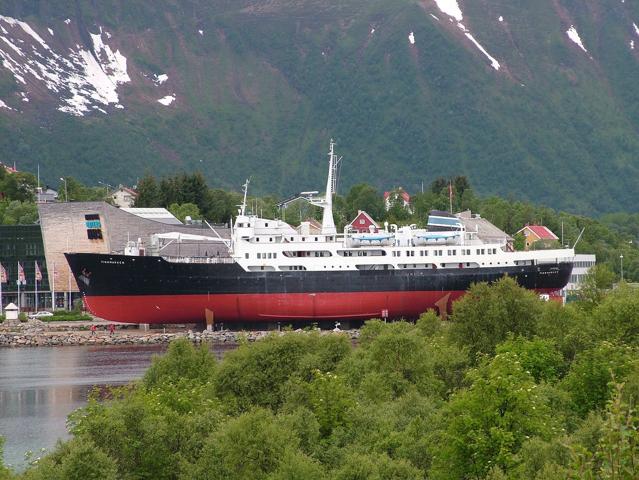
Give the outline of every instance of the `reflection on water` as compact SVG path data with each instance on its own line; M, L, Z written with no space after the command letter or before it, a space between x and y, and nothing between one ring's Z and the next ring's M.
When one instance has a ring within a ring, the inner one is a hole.
M19 468L24 466L24 452L31 450L37 453L41 448L51 449L59 438L67 438L66 419L69 413L85 404L89 392L95 387L121 385L140 377L149 365L152 355L162 353L167 349L166 345L127 346L0 348L0 433L5 439L5 462ZM232 346L225 346L214 350L219 359Z

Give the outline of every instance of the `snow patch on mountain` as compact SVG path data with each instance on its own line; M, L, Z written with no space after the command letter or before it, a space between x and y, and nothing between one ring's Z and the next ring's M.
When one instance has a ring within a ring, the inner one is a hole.
M166 74L161 74L159 75L155 75L154 82L156 85L160 85L164 83L168 80L168 75Z
M175 101L176 98L174 93L173 95L168 95L162 98L157 100L157 101L163 105L168 106Z
M633 22L633 26L636 34L639 36L639 28L636 23Z
M118 84L130 82L130 78L127 72L127 59L117 49L114 53L109 46L102 41L102 28L100 27L100 34L90 34L91 36L94 48L94 52L104 71L116 85Z
M10 110L14 110L14 109L8 106L5 102L0 99L0 108L4 108Z
M567 35L571 41L572 41L580 47L583 51L587 53L588 52L587 50L584 46L579 34L576 29L572 24L571 26L566 32Z
M415 40L414 33L411 31L408 36L408 39L411 45L413 45L415 44Z
M9 25L13 27L20 26L22 30L33 38L37 41L44 47L49 50L49 48L45 41L26 23L13 18L0 15L0 21L3 21Z
M54 36L54 32L51 28L47 28L48 31L51 36Z
M504 20L503 16L499 16L498 20L499 22L503 22Z
M0 64L12 73L17 82L25 85L41 83L59 99L58 110L78 116L93 110L105 112L100 106L113 105L117 108L124 108L119 103L117 88L119 84L130 82L130 78L127 72L127 59L118 50L114 51L103 41L101 28L99 34L90 34L93 46L92 52L79 45L60 52L54 51L27 23L8 17L0 16L0 24L3 33L0 37Z
M452 17L460 23L463 19L463 15L461 10L456 0L434 0L439 10L451 17Z
M448 19L452 21L453 19L457 21L457 26L464 34L489 60L492 66L495 70L499 71L501 67L500 63L492 56L487 51L475 38L462 22L463 18L463 14L461 9L458 4L457 0L435 0L435 2L440 11L452 18Z
M484 47L474 38L472 34L465 30L465 35L490 61L492 66L495 70L499 71L501 67L500 63L486 51Z
M630 44L630 49L633 50L635 49L635 44L634 40L631 40L629 46Z

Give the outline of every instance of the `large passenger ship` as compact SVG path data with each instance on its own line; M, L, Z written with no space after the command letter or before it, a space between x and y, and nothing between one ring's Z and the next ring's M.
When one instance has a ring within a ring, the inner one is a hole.
M521 286L545 294L555 294L565 286L572 271L574 250L566 249L514 252L505 243L481 241L476 232L467 231L458 218L446 212L431 212L427 227L384 225L383 229L359 234L348 229L338 234L334 223L332 205L338 159L331 140L325 197L315 197L315 192L308 192L308 201L324 210L320 234L295 229L282 220L262 218L246 212L248 181L244 186L244 200L232 225L230 238L190 236L189 240L223 242L228 250L227 257L163 257L156 243L171 237L179 239L179 234L156 235L142 256L140 248L129 246L124 255L112 254L70 253L66 256L88 309L97 316L114 321L137 323L244 322L287 322L367 319L372 318L414 318L430 308L443 313L475 282L492 282L506 275L515 278Z

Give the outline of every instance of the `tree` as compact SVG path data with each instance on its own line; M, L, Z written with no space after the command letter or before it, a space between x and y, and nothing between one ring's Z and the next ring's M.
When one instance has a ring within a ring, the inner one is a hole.
M95 201L104 200L106 195L104 190L100 187L88 187L73 177L67 176L62 180L58 187L58 192L64 192L65 201ZM69 198L65 198L67 194Z
M249 480L255 480L266 479L269 474L274 474L289 452L297 450L297 438L286 429L269 410L258 408L245 413L224 423L206 442L199 459L183 478L197 480L224 480L228 479Z
M507 340L496 347L497 354L510 352L516 354L519 359L524 370L530 373L538 384L542 381L549 382L555 381L561 375L564 364L563 356L555 347L552 341L538 338L530 340L521 337L511 338Z
M349 221L355 218L359 210L366 211L373 219L378 220L383 218L385 212L383 200L375 188L368 184L364 183L360 183L352 187L346 197L347 211L347 216Z
M589 271L579 289L577 293L578 298L585 309L590 310L600 303L605 297L607 293L612 287L615 277L614 273L606 264L599 264L593 266Z
M163 206L158 184L154 176L148 174L140 180L137 185L137 192L138 194L135 201L135 207L140 208L155 208Z
M514 242L513 246L515 251L524 251L526 247L525 241L526 242L525 236L520 232L516 234L513 236Z
M10 173L6 172L4 168L0 167L0 200L4 199L21 201L22 202L31 202L35 201L35 195L37 183L37 179L33 174L25 172L20 172Z
M452 324L450 331L451 336L459 345L468 347L472 359L479 353L493 354L496 345L506 339L508 332L530 338L535 332L536 325L544 304L537 298L535 293L519 287L515 280L509 277L504 277L491 285L484 283L473 284L464 296L453 304Z
M405 460L399 459L398 460L390 458L387 454L370 455L355 453L348 455L342 466L332 473L331 477L336 480L412 480L420 478L424 478L424 472L415 467Z
M0 224L9 225L23 225L36 223L38 219L38 214L37 207L35 203L25 201L23 202L16 200L12 201L4 200L0 202Z
M633 480L637 478L637 470L639 463L639 419L636 408L636 399L626 400L623 393L624 384L614 384L614 396L608 401L604 419L595 452L592 452L578 444L572 448L576 461L571 472L571 478L593 480Z
M626 346L617 346L607 342L602 342L594 347L577 354L568 373L561 383L561 387L570 395L575 412L584 417L592 410L602 410L611 396L612 390L612 380L623 381L631 369L631 363L635 354L633 350Z
M206 345L196 348L188 339L178 339L171 343L167 351L163 356L153 358L151 365L145 373L143 379L143 383L146 388L152 388L169 383L175 383L187 380L199 383L207 383L214 375L217 364L215 358Z
M54 452L34 467L27 471L24 476L24 480L114 480L118 479L116 462L91 441L74 439L68 442L59 444Z
M468 372L468 379L471 383L470 387L453 395L444 412L445 429L435 446L435 456L429 478L440 479L482 478L495 466L507 472L518 464L517 453L528 437L536 436L547 439L551 431L552 415L532 376L524 370L518 356L511 352L497 354L492 360L486 360L477 368Z
M593 327L601 339L617 343L625 343L629 345L639 346L639 295L636 289L625 284L622 284L606 296L600 302L594 309L592 315L593 321Z
M202 218L198 206L192 203L186 203L180 204L174 203L169 206L168 210L177 218L181 221L185 223L187 217L193 220Z
M9 469L5 467L4 462L4 444L5 440L4 437L0 436L0 480L8 480L11 478L10 471Z
M241 202L239 195L227 192L220 189L209 190L207 196L206 209L203 211L205 218L217 223L228 223L232 220L233 216L237 214L237 205Z

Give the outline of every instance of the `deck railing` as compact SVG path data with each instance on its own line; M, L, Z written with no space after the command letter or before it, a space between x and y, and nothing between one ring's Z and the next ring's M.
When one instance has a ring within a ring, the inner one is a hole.
M176 263L182 263L205 264L230 264L234 263L234 259L230 257L193 257L175 256L171 256L163 255L162 258L169 262Z

